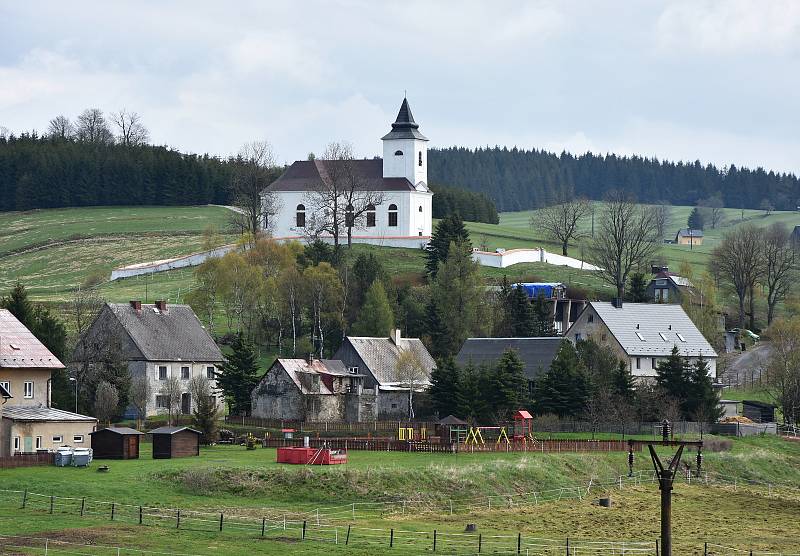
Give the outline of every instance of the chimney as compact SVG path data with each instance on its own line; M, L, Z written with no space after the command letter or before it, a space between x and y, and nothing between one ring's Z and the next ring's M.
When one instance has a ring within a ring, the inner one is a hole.
M310 367L313 363L314 358L313 357L313 353L309 352L307 356L306 362Z
M393 329L390 333L390 338L392 342L396 345L399 345L399 342L402 338L401 330L399 329Z
M158 300L154 302L156 307L160 312L166 312L167 310L167 304L165 300Z
M612 306L618 309L622 309L623 305L623 301L622 298L614 298L612 301Z
M141 311L141 301L139 300L132 300L129 302L131 306L138 313L142 312Z

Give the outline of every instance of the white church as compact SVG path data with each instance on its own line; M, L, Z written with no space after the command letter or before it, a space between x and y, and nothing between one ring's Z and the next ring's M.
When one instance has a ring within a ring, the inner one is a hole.
M399 247L419 247L429 241L432 231L432 193L427 184L427 139L419 130L419 126L414 120L408 102L404 99L391 131L383 137L383 158L350 161L353 174L357 174L364 190L375 192L374 198L380 198L380 204L367 206L362 216L356 219L352 229L353 242ZM311 160L295 162L276 180L267 187L262 198L266 204L268 195L272 197L271 202L277 209L265 225L276 240L304 240L315 236L328 241L333 240L330 232L316 233L311 229L327 215L314 213L315 193L323 188L324 180L329 179L329 168L338 161ZM347 229L343 224L339 231L340 241L346 241ZM341 209L346 211L346 203L340 202Z

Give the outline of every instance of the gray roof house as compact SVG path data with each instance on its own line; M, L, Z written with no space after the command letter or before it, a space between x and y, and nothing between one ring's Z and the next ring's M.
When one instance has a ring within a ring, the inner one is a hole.
M621 358L629 363L633 377L655 377L658 362L671 354L673 347L677 347L680 354L692 363L702 356L708 363L710 375L715 378L717 353L679 304L624 303L620 302L590 302L565 335L573 342L591 338L602 345L611 345Z
M225 360L223 354L211 336L188 305L169 305L164 301L157 301L153 304L143 304L139 301L132 301L128 304L106 303L91 326L81 338L72 356L71 366L92 365L112 351L127 363L131 376L143 375L148 378L153 394L147 409L147 416L168 412L167 399L160 393L169 377L178 377L183 389L179 411L186 414L190 413L193 406L189 389L189 381L195 376L203 376L211 380L214 389L218 365ZM132 417L136 416L129 407L128 415Z
M409 412L407 397L411 386L408 381L397 373L397 363L401 352L407 350L415 352L423 368L422 376L415 380L413 388L416 392L426 390L430 385L430 375L436 363L420 339L414 338L403 338L400 330L394 330L389 338L348 336L334 355L333 359L341 360L350 372L364 375L363 389L374 389L377 400L377 410L378 418L400 418L408 416Z
M650 300L657 303L680 303L686 295L689 299L693 299L697 293L695 287L689 279L669 272L664 271L658 273L652 278L647 287L647 295Z
M468 338L463 345L456 357L456 361L461 367L471 363L476 366L484 364L493 365L500 359L505 351L511 349L516 351L524 364L524 370L528 380L534 380L542 373L547 371L556 355L563 339L562 337L546 337L524 338Z

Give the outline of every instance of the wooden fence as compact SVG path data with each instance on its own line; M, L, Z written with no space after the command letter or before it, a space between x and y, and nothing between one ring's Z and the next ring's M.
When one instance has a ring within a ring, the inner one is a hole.
M35 466L40 465L50 465L54 464L55 453L40 452L36 453L16 454L12 456L0 458L0 469Z
M369 433L391 433L395 436L399 428L412 428L416 430L424 428L432 434L436 423L416 421L412 422L399 420L389 421L345 422L320 422L265 419L256 417L226 415L225 420L227 424L249 427L279 429L290 428L300 432L337 432L360 433L365 435Z

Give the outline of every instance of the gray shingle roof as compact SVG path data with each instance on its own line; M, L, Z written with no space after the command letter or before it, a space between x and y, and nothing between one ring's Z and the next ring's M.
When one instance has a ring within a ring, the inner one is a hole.
M7 309L0 309L0 368L40 368L61 369L65 366Z
M381 139L411 139L428 140L425 136L418 131L419 126L414 119L408 101L404 98L397 116L396 120L392 125L392 131L386 135Z
M628 355L657 356L666 356L671 353L673 346L677 346L682 356L696 357L701 354L705 357L717 357L716 352L685 312L679 304L672 304L624 303L621 309L616 308L609 302L591 302L588 306L594 309L598 316L606 325Z
M411 349L416 353L425 369L430 380L430 372L435 366L435 362L421 340L414 338L400 338L398 347L390 338L368 337L356 337L348 336L347 339L376 379L382 385L400 384L401 380L396 375L396 365L401 350Z
M304 375L312 375L327 374L337 376L361 376L350 374L347 370L342 361L323 359L325 360L314 359L310 365L307 360L298 358L290 359L278 358L274 364L282 367L299 390L304 394L318 394L329 395L333 394L324 383L321 379L317 382L318 389L309 389L308 382L300 378ZM267 380L266 373L262 381L263 382Z
M536 378L540 373L548 370L564 338L558 337L542 337L540 338L468 338L457 355L456 361L461 367L471 362L475 365L487 364L492 365L498 361L506 350L512 349L517 351L524 364L525 375L530 379Z
M83 422L96 422L96 418L66 411L54 408L27 406L8 406L3 408L3 418L7 418L19 421L35 421L33 422L48 421Z
M130 435L144 435L144 433L128 427L105 427L107 428L100 429L89 434L97 434L95 433L106 431L114 433L125 436Z
M186 426L165 426L149 431L150 434L167 434L171 435L186 430L198 434L202 434L201 432Z
M323 183L322 175L326 175L326 165L352 164L352 173L360 177L363 190L386 191L412 191L416 190L413 184L405 178L397 177L383 178L383 159L369 159L367 160L337 161L316 160L312 161L296 161L285 170L283 174L265 189L269 191L313 191L319 189Z
M116 304L108 303L105 309L112 312L140 352L143 359L150 361L180 361L221 362L225 359L219 348L188 305L167 305L167 312L154 311L155 306L142 304L142 308L139 313L129 304Z
M704 237L703 230L697 229L686 229L681 229L677 232L676 237L680 236L683 237Z

